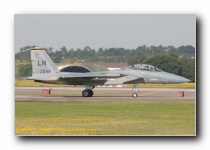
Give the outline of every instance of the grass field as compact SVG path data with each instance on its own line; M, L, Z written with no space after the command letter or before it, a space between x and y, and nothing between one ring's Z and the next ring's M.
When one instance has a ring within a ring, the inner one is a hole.
M142 87L143 88L195 88L195 83L183 83L181 84L165 84L167 85L159 84L142 84L141 83L140 88ZM64 87L73 86L71 85L64 85L48 84L35 82L32 80L15 80L15 86L31 86L36 87L40 86L49 87L66 86ZM131 83L130 85L127 85L127 87L132 87Z
M78 102L68 103L30 102L16 102L15 111L15 134L18 135L191 135L195 136L195 103L131 103L127 102L123 103L76 103Z

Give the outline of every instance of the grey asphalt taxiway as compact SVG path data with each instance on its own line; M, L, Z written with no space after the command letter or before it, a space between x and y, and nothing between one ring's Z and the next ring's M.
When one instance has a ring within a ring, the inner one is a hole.
M194 102L196 101L195 96L195 89L189 89L167 88L140 88L138 92L138 97L134 98L132 96L132 89L130 88L111 88L97 87L93 90L94 94L93 97L82 97L81 94L84 89L83 87L51 87L53 88L45 87L15 87L15 101L18 102ZM48 90L51 89L51 94L43 94L43 90ZM180 97L178 94L179 90L184 92L184 97Z

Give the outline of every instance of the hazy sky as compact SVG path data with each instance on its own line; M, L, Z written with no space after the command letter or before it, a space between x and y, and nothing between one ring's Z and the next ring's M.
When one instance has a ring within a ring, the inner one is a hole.
M76 15L30 15L16 14L14 17L14 44L15 52L18 52L21 47L35 45L39 47L53 47L53 51L58 50L64 45L68 49L84 48L85 46L89 46L94 49L98 50L98 48L109 48L113 47L118 48L125 48L134 49L145 44L147 47L152 45L156 46L160 45L167 46L171 45L177 47L184 45L191 45L196 47L196 15L139 15L121 15L123 14L115 15L112 14L108 15L92 15L86 14Z

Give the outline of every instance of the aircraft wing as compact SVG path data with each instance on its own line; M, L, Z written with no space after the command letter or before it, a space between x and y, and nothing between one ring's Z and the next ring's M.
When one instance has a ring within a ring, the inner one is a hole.
M37 76L39 77L35 76L30 76L32 77L27 77L28 80L53 80L51 81L56 80L60 79L57 77L50 77L48 76L44 77L46 76L41 77Z
M69 80L67 79L74 80L84 80L82 79L94 80L107 79L106 85L107 84L133 84L144 83L144 78L142 77L137 76L128 74L119 73L113 72L115 73L107 72L103 73L99 72L92 72L88 73L76 73L64 74L60 76L59 75L59 79L64 79Z
M42 77L38 76L27 77L28 80L55 80L64 79L68 79L83 78L83 79L86 78L118 78L126 76L125 74L115 73L99 73L101 72L97 73L92 72L84 73L73 73L61 72L59 73L55 76L45 76L43 75Z
M73 78L118 78L123 77L128 75L117 73L100 73L102 72L96 73L92 72L84 73L62 73L62 71L59 75L59 78L65 79L63 78L70 78L68 79Z

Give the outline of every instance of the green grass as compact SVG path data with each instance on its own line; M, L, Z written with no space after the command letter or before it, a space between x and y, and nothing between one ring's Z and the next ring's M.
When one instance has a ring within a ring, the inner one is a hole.
M18 135L195 135L195 103L128 103L78 103L77 102L71 103L67 103L31 102L16 102L15 111L15 134Z

